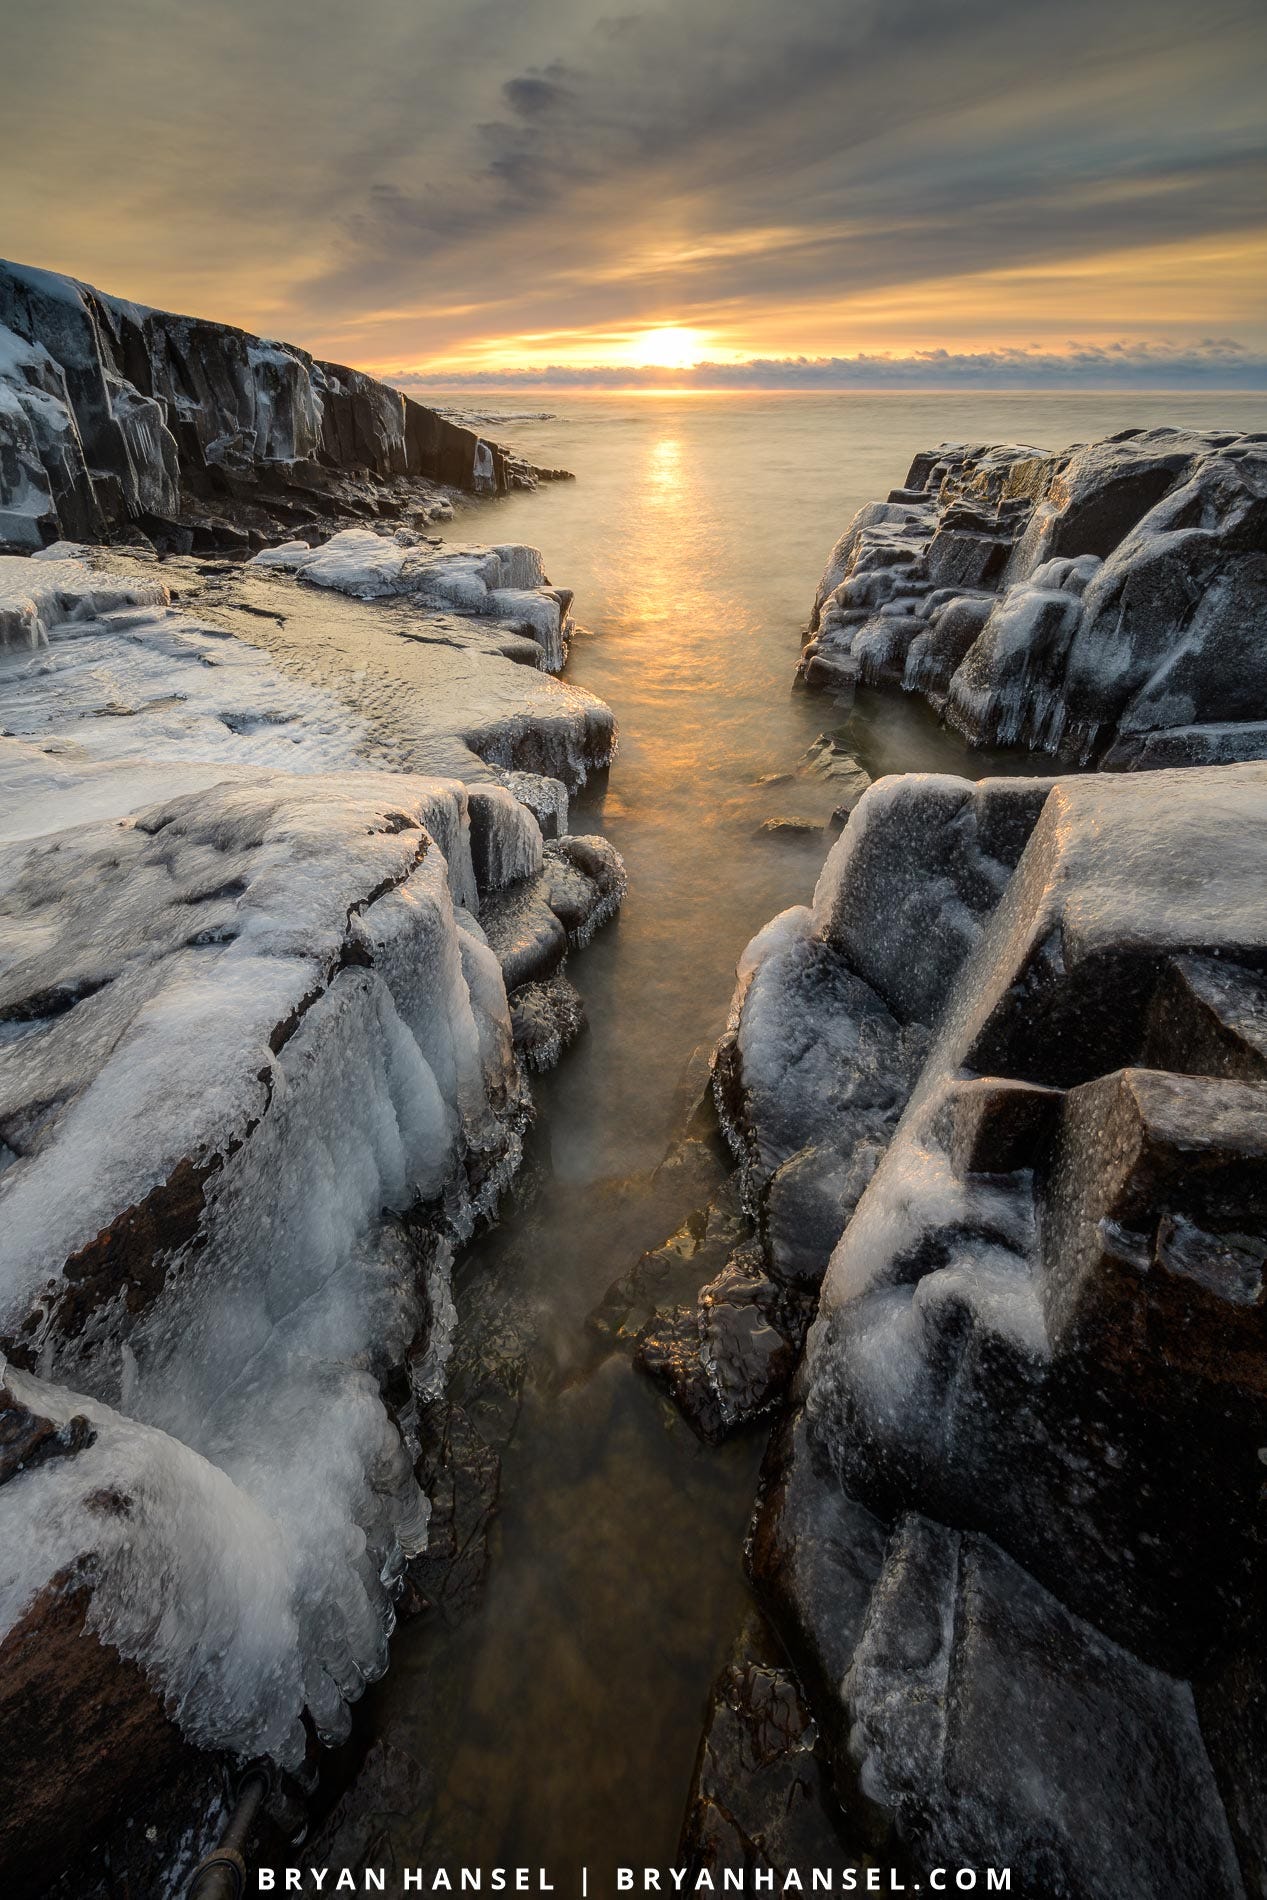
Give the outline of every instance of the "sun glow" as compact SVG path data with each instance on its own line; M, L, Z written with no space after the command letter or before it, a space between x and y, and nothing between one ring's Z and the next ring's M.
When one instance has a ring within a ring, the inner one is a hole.
M633 337L629 345L629 360L638 364L671 369L686 368L700 360L704 352L705 339L702 331L692 328L671 326L648 330Z

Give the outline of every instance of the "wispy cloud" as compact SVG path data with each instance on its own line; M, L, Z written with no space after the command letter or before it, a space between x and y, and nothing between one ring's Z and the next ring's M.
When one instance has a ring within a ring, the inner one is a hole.
M1227 329L1267 351L1260 240L1267 231L1267 9L1253 0L867 0L393 0L220 0L210 9L180 0L51 0L9 10L0 96L6 139L0 206L9 251L128 295L245 322L369 364L471 359L495 337L503 358L529 357L532 337L670 323L707 330L738 356L989 345L1024 337L1052 350L1063 335L1176 337ZM1235 235L1245 260L1211 277L1195 247ZM1173 263L1135 281L1121 265L1144 249Z

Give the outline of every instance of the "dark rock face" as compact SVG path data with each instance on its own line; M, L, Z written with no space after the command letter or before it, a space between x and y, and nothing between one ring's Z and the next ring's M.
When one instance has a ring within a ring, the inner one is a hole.
M857 684L894 684L920 693L973 744L1021 744L1123 770L1243 760L1267 753L1267 446L1257 437L1157 429L1132 432L1053 456L1024 448L947 445L915 459L904 488L861 510L833 553L819 588L800 671L808 684L850 696Z
M72 1573L59 1576L0 1644L0 1718L9 1741L0 1764L0 1856L7 1892L32 1897L48 1891L58 1870L110 1824L117 1806L121 1763L126 1762L129 1786L139 1802L189 1759L188 1747L139 1668L93 1637L85 1626L91 1600L92 1577Z
M792 1174L781 1229L767 1171L785 1137L857 1150L848 1112L873 1089L876 1048L841 1031L880 1000L895 1030L921 1017L922 1049L871 1135L868 1177L840 1218L791 1413L771 1444L750 1551L752 1575L822 1726L840 1800L866 1840L902 1840L917 1864L1009 1864L1027 1897L1264 1893L1267 1815L1257 1761L1267 1686L1259 1613L1267 1571L1261 1447L1267 1442L1267 1123L1264 854L1267 766L1242 765L1142 779L1103 776L1026 785L885 780L862 799L827 865L812 911L779 919L750 946L716 1080L758 1214L755 1273L786 1274L784 1231L823 1245L822 1201ZM788 987L786 960L831 946L848 981ZM834 1050L818 1116L798 1095L808 1051Z
M762 1617L752 1614L737 1639L734 1651L714 1689L689 1801L679 1857L691 1890L704 1871L720 1886L723 1873L838 1867L856 1864L844 1823L833 1794L826 1751L794 1677Z
M181 552L219 544L263 546L278 530L425 510L430 483L474 493L535 485L538 473L503 449L359 371L315 360L305 351L222 325L123 303L67 278L0 262L0 550L26 551L61 538L97 540L138 528L158 544Z

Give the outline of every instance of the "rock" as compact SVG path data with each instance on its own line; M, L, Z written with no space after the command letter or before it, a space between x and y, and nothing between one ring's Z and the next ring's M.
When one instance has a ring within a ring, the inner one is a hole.
M898 684L921 693L973 744L1021 744L1122 769L1263 757L1267 739L1260 716L1267 691L1263 634L1267 621L1267 449L1256 436L1158 429L1129 433L1050 457L1025 449L948 445L915 459L905 489L861 511L827 562L800 667L805 683L851 694L855 683Z
M545 981L529 982L511 992L509 999L514 1047L521 1061L530 1069L539 1072L553 1068L586 1026L586 1016L583 999L564 973L557 973Z
M301 1881L298 1891L306 1893L330 1892L345 1869L360 1882L367 1867L384 1870L387 1877L403 1879L403 1868L396 1843L401 1831L432 1793L432 1780L425 1766L406 1748L389 1737L378 1736L371 1743L354 1778L322 1826L298 1848L273 1858L279 1884L284 1879L283 1866L298 1867ZM318 1885L313 1882L310 1869L329 1869Z
M120 1733L147 1678L178 1719L187 1743L296 1760L307 1748L302 1711L331 1737L347 1722L340 1703L383 1667L390 1606L381 1575L418 1547L428 1513L386 1395L421 1319L434 1334L446 1300L450 1247L495 1200L516 1160L525 1107L500 971L479 930L472 830L486 878L543 862L536 821L508 791L363 770L340 777L220 769L211 787L10 847L3 900L13 946L0 1003L16 1033L6 1036L0 1114L9 1161L0 1178L0 1330L9 1359L0 1406L1 1627L27 1645L23 1692L53 1702L67 1665L49 1628L57 1577L75 1575L94 1636L78 1638L88 1669L101 1643L124 1658ZM83 1781L94 1802L127 1804L143 1789L147 1741L105 1752ZM300 1632L341 1631L356 1668L336 1683ZM616 861L593 843L576 855L605 876ZM22 1741L9 1751L15 1773L40 1784ZM49 1856L47 1826L33 1821L32 1843Z
M134 1802L155 1794L188 1757L187 1745L138 1665L124 1660L87 1625L93 1587L90 1575L71 1569L54 1576L0 1642L0 1712L8 1740L0 1772L0 1861L8 1893L31 1899L48 1891L57 1870L106 1832L116 1812L121 1782L125 1779Z
M758 835L770 838L785 838L814 836L821 832L822 826L815 820L795 817L774 817L763 820L758 829Z
M830 1772L814 1720L807 1711L797 1683L764 1621L754 1612L741 1628L731 1657L713 1689L678 1855L690 1889L705 1871L719 1888L725 1872L752 1874L762 1868L783 1876L790 1870L851 1866L857 1862L831 1789Z
M448 1400L435 1400L426 1409L420 1425L425 1447L416 1467L417 1480L432 1504L426 1548L407 1563L404 1607L413 1615L436 1611L450 1627L471 1614L480 1601L489 1561L488 1541L500 1494L500 1459L461 1408Z
M93 1443L96 1435L87 1419L78 1414L61 1426L38 1415L16 1401L10 1393L0 1387L0 1486L51 1458L71 1456Z
M888 1047L918 1010L928 1033L875 1132L872 1166L843 1216L795 1390L799 1407L772 1442L750 1551L754 1579L823 1727L842 1801L872 1840L895 1828L921 1864L1010 1864L1036 1896L1243 1892L1242 1876L1267 1864L1267 1822L1248 1751L1267 1683L1253 1612L1267 1580L1261 1449L1267 1439L1267 1076L1267 911L1263 904L1267 765L1246 764L1144 777L1101 776L975 787L919 777L876 785L857 806L820 879L813 910L777 918L748 950L716 1080L757 1191L748 1195L768 1263L813 1255L830 1232L830 1172L782 1156L791 1143L831 1151L840 1112L822 1084L800 1089L820 1049L842 1105L874 1087L873 1055L856 1039L861 996L886 1011ZM791 988L779 973L788 960L832 955L831 977Z
M363 518L417 507L420 492L433 519L451 516L449 498L429 492L436 482L471 493L535 484L537 472L499 447L361 372L315 360L305 351L221 325L121 302L68 278L3 263L0 279L0 546L23 551L60 536L96 539L135 524L151 528L168 548L189 535L215 545L241 542L303 509L314 519Z
M1245 1890L1188 1686L1147 1668L1076 1618L989 1544L914 1517L902 1519L890 1541L853 1660L839 1690L849 1710L852 1754L861 1785L889 1811L920 1865L1009 1866L1025 1895L1107 1900L1146 1900L1160 1892L1241 1895Z
M805 1303L766 1276L761 1250L751 1247L734 1252L719 1275L700 1290L692 1304L652 1318L638 1335L635 1363L666 1390L704 1441L715 1444L770 1412L785 1393L801 1346L809 1314Z

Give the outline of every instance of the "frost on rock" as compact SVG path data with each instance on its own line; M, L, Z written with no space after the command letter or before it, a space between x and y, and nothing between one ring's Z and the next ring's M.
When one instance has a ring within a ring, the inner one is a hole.
M506 918L544 910L559 941L552 978L563 1000L562 955L614 914L624 888L621 862L603 839L544 837L537 808L565 827L568 794L561 780L487 765L467 748L461 726L484 719L513 754L546 693L555 718L568 690L538 671L449 643L476 698L464 707L449 673L417 747L457 760L475 781L372 767L371 722L306 674L280 635L267 650L171 601L158 574L121 572L115 558L54 544L43 558L0 558L0 834L0 1658L0 1703L6 1695L92 1696L95 1721L135 1709L139 1690L108 1672L134 1663L187 1742L297 1764L308 1721L330 1741L346 1733L349 1704L384 1667L402 1566L425 1545L430 1504L420 1488L421 1414L441 1392L454 1321L449 1264L511 1178L530 1108L507 993L516 953ZM130 1772L126 1757L84 1781L65 1818L68 1838L99 1826ZM499 550L497 576L530 580L530 551ZM5 1806L20 1815L21 1749L13 1750ZM55 1641L73 1611L96 1643Z
M519 543L487 548L458 543L412 544L365 529L346 529L314 548L303 542L290 542L255 555L254 565L287 568L312 584L363 598L409 596L421 604L496 619L499 624L536 642L543 670L559 672L566 657L572 595L569 591L549 588L537 550Z
M775 1212L783 1151L845 1139L864 1176L831 1254L791 1417L772 1450L753 1542L754 1573L831 1737L837 1772L926 1864L1010 1864L1034 1896L1259 1893L1267 1856L1261 1774L1267 1657L1253 1610L1265 1583L1261 1455L1267 1419L1267 765L1253 763L1156 775L967 783L915 777L879 783L858 804L824 871L812 910L777 919L750 947L718 1086L758 1196L759 1232L772 1273L788 1272ZM860 1030L877 1019L886 1037L918 1020L928 1041L903 1112L899 1076L884 1121L848 1121L874 1095L878 1065ZM831 1224L812 1193L788 1203L792 1240L816 1251ZM803 973L830 948L840 960L828 983ZM802 1096L805 1063L821 1071Z
M833 552L821 582L800 669L807 682L849 696L858 684L892 684L919 693L973 744L1023 744L1077 760L1135 769L1186 763L1223 763L1264 755L1267 665L1267 445L1258 435L1138 429L1057 455L1024 448L949 445L916 458L903 489L861 510Z
M419 1263L435 1243L410 1224L422 1208L460 1241L514 1166L523 1104L505 999L491 952L456 921L455 903L475 903L467 794L457 786L366 772L337 779L263 775L147 809L133 820L51 835L11 854L3 893L9 956L0 1007L8 1025L0 1119L15 1159L0 1178L0 1321L17 1399L57 1421L84 1412L98 1433L92 1449L58 1467L20 1474L1 1491L6 1629L68 1564L94 1559L93 1629L144 1668L192 1740L295 1760L304 1706L331 1736L345 1724L344 1702L383 1666L392 1570L424 1537L426 1509L378 1386L420 1328ZM133 1502L102 1522L91 1500L107 1483ZM497 815L513 831L536 828L507 793Z

